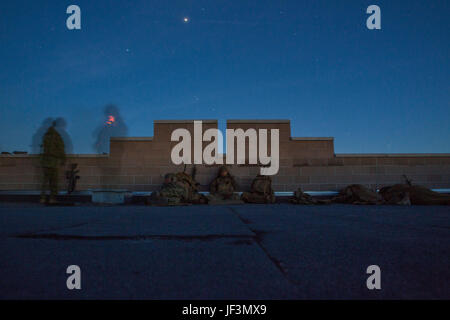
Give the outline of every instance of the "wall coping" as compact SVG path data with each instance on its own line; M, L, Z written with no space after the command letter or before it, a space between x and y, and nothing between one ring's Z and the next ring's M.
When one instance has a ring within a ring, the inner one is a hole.
M69 154L65 156L67 157L74 158L108 158L109 156L109 154Z
M291 140L296 141L333 141L334 139L334 137L291 137Z
M110 141L153 141L153 137L110 137Z
M450 153L411 153L385 154L381 153L377 154L376 153L372 154L337 154L334 156L343 158L350 157L389 157L393 158L400 157L450 157Z
M381 154L383 153L375 154L358 154L335 154L336 158L363 157L385 157L389 158L408 157L446 157L450 158L450 153L417 153ZM70 158L108 158L110 154L67 154L66 156ZM39 157L39 154L0 154L0 158L35 158ZM111 140L126 141L151 141L154 139L152 137L132 138L119 138L111 138ZM293 138L291 139L300 140L304 139L307 140L331 140L334 138L322 138Z
M174 124L181 123L192 123L195 121L202 121L202 123L208 123L217 124L218 122L218 120L207 119L205 120L199 119L196 119L192 120L154 120L154 124L167 124L176 123Z
M110 154L67 154L66 157L71 158L108 158ZM40 154L16 154L18 155L12 154L8 155L2 154L1 156L0 154L0 158L38 158Z
M247 123L272 123L270 124L277 123L285 123L289 124L290 122L290 120L284 119L271 119L267 120L249 119L230 119L232 120L227 120L227 123L233 124L234 123L240 123L238 124Z

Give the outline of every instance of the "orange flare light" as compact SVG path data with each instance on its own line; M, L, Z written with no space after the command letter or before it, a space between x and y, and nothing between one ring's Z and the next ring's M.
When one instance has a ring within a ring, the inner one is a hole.
M111 125L115 122L115 117L111 115L109 116L108 117L108 121L107 119L106 124Z

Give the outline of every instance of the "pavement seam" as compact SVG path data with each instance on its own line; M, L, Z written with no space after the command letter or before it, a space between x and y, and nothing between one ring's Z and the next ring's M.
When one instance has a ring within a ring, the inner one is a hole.
M268 250L262 243L262 238L265 233L264 231L254 229L250 227L251 221L243 217L232 207L227 207L249 230L255 234L255 242L258 246L272 263L281 273L286 280L290 283L294 285L299 285L288 277L286 269L283 266L281 261L271 255Z
M30 237L34 235L38 235L40 233L45 232L62 230L67 229L74 228L82 226L101 221L100 219L94 219L96 220L91 220L86 222L80 223L75 224L61 227L57 227L45 229L38 230L23 234L20 234L10 235L6 237L13 238L18 238L26 236Z
M169 240L192 241L198 240L199 241L211 241L221 239L251 240L255 240L255 236L237 235L167 235L146 235L124 236L92 236L70 235L65 235L50 233L46 234L21 234L13 236L13 238L32 239L66 240L97 240L101 241L108 240Z

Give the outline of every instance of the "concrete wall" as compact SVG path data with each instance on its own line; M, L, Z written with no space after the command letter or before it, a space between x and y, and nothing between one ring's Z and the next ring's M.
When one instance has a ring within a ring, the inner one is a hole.
M338 190L349 184L357 183L366 185L373 188L403 182L402 174L406 174L413 182L433 188L450 188L450 154L334 154L334 138L291 138L290 122L286 120L228 120L226 128L280 129L280 169L278 174L272 177L275 191L292 191L299 187L306 191ZM179 128L185 128L193 133L193 121L154 121L154 137L146 138L111 138L110 155L72 155L68 157L67 167L72 163L78 163L81 177L78 184L78 190L95 189L126 189L134 191L149 191L156 190L162 182L164 173L182 171L184 166L173 166L170 157L172 147L178 143L170 141L172 131ZM0 155L0 190L36 190L40 188L41 171L38 157L34 155ZM259 173L258 165L231 165L231 170L243 190L248 189L254 176ZM218 165L210 166L202 165L197 167L197 179L201 184L203 190L208 190L208 185L215 176ZM217 120L203 120L203 131L209 128L217 128ZM65 186L64 167L60 175L61 187ZM192 165L187 165L188 172L192 171Z

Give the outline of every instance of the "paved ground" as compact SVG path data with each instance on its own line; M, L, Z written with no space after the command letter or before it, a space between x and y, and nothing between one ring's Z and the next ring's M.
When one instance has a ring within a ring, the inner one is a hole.
M450 298L450 207L408 207L332 205L328 206L260 205L165 207L126 206L106 207L93 206L71 207L42 207L35 205L18 205L0 204L0 299L94 298L169 299L357 299ZM79 265L82 273L82 289L70 291L66 287L66 267L73 264ZM366 267L374 264L381 267L381 290L371 291L366 288Z

